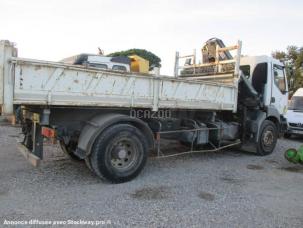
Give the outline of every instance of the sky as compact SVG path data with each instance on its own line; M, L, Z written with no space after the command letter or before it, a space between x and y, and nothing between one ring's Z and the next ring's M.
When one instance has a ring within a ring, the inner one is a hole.
M56 61L80 53L98 53L98 47L104 50L106 54L117 51L133 48L142 48L153 52L162 59L161 74L173 75L175 52L179 50L181 54L191 54L193 49L197 49L198 54L205 41L213 37L217 37L221 39L228 45L236 44L237 40L242 40L242 55L270 55L273 50L284 50L289 45L303 46L303 1L299 0L261 0L230 0L226 1L192 0L137 0L28 0L0 0L0 39L6 39L16 43L20 57Z

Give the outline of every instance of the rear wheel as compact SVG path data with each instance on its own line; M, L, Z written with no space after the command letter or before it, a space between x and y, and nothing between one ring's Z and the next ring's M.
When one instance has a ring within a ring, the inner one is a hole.
M265 120L262 125L260 131L260 133L257 145L257 154L263 156L268 155L272 153L276 145L277 141L277 135L278 137L277 129L276 125L271 121L267 120Z
M148 148L146 139L140 130L133 126L128 124L118 124L107 129L99 135L94 144L92 150L90 157L90 164L92 169L99 177L104 178L114 183L120 183L128 181L136 177L141 171L145 165L147 158Z

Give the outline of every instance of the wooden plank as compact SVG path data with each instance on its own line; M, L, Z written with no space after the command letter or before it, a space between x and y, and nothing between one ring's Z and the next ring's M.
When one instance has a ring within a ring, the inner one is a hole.
M239 48L239 46L237 45L233 45L235 46L232 46L220 48L216 49L219 51L217 52L222 52L231 50L235 50Z
M31 164L35 167L38 167L40 163L41 159L35 155L30 152L23 144L19 143L18 142L17 146L22 155L27 159L25 160L28 160L30 164Z

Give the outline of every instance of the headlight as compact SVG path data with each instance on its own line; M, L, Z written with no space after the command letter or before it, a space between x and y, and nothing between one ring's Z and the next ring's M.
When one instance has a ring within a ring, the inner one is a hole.
M285 106L284 105L283 114L286 114L288 110L288 108L289 107Z

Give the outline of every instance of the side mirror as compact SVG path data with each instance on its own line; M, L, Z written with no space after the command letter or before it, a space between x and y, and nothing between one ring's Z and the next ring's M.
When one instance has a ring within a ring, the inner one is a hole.
M277 77L278 76L278 72L276 71L274 71L274 77Z

